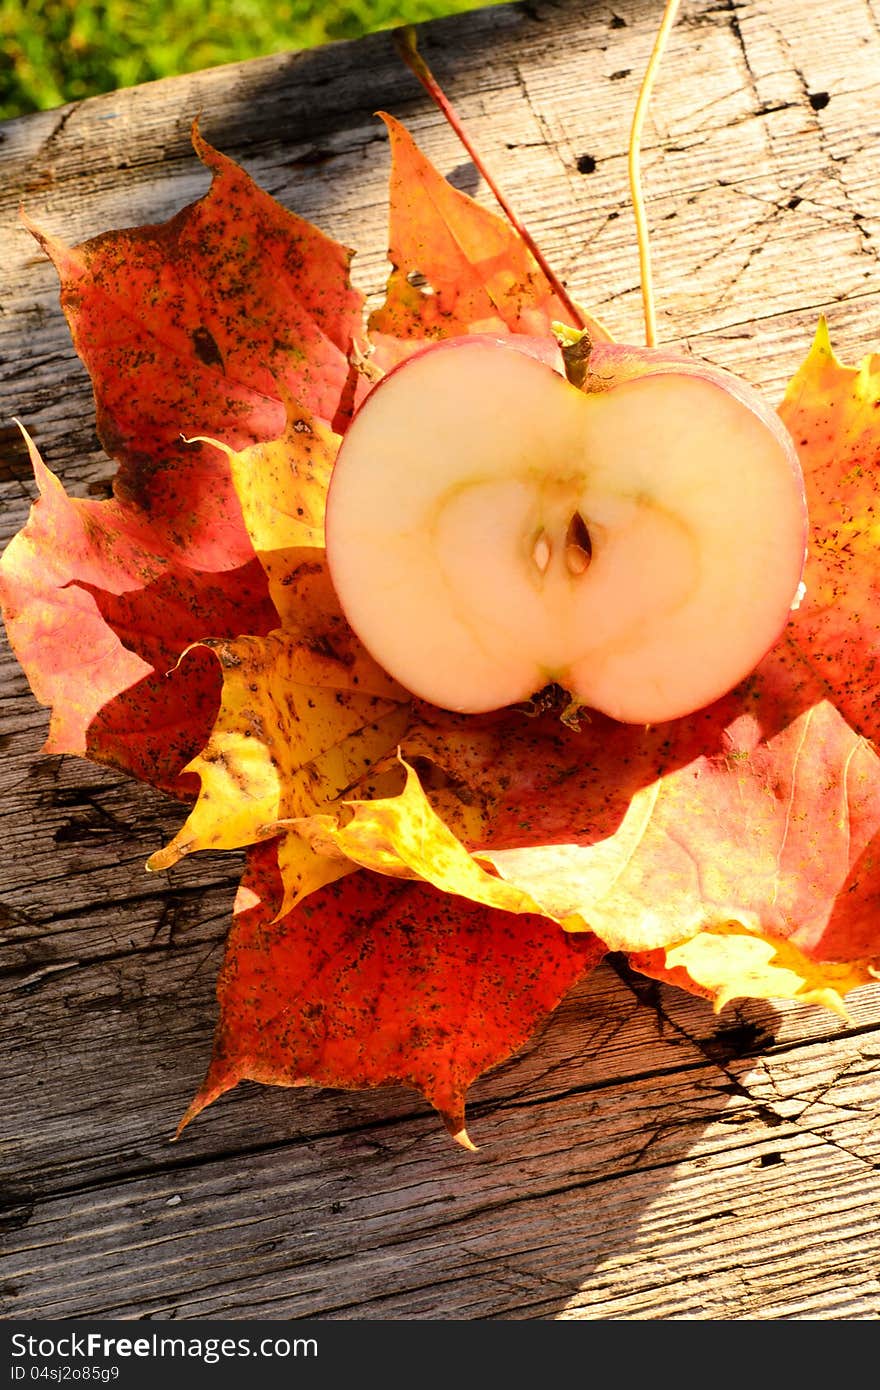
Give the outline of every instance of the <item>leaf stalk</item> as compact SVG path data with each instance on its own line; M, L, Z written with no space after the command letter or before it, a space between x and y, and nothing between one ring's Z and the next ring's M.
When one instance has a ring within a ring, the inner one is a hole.
M661 23L641 86L631 128L628 164L630 189L636 225L640 271L640 277L647 347L655 347L657 340L656 317L649 233L641 177L641 145L643 128L656 76L670 32L675 23L681 0L667 0Z

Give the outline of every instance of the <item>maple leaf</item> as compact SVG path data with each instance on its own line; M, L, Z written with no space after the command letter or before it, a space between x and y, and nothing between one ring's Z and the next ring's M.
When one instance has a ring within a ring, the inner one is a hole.
M309 815L346 795L399 740L409 720L409 698L363 653L354 665L277 631L264 638L244 637L232 642L210 642L224 672L222 704L208 743L185 770L199 775L200 787L197 803L180 832L166 848L154 854L147 865L152 871L169 868L184 855L197 850L238 848L279 834L278 822ZM293 842L285 851L285 908L346 870L338 854L316 858Z
M384 305L369 317L369 335L374 347L373 363L384 371L429 341L469 333L511 334L546 341L548 357L556 354L552 323L570 318L566 306L559 300L530 251L508 222L449 184L419 149L403 125L385 113L380 113L388 130L391 147L389 258L392 264ZM609 335L598 321L585 314L585 322L597 342Z
M319 602L315 592L306 603L300 590L304 566L323 563L324 535L324 506L332 468L339 445L339 437L316 417L291 403L285 430L279 438L238 451L216 444L226 455L248 536L267 577L269 592L280 621L288 627L310 625L324 631L331 615L338 613L338 606L328 583Z
M809 661L844 717L867 738L880 738L880 519L877 490L877 462L880 445L880 356L868 356L857 369L843 366L833 353L825 320L820 323L810 352L789 385L779 412L796 443L807 485L813 533L805 573L805 592L794 629L799 652Z
M466 849L428 799L413 768L404 763L406 777L404 789L394 797L347 801L342 816L316 815L303 820L299 827L320 853L327 845L357 865L397 877L419 879L479 904L515 913L542 913L542 909L525 891L487 871Z
M178 667L180 653L203 635L235 636L243 622L257 633L269 631L276 617L256 558L213 572L191 562L188 555L152 527L148 516L129 501L118 499L102 502L70 498L26 438L40 496L24 529L10 542L0 562L0 595L10 640L38 699L53 710L44 752L80 754L111 765L176 794L191 794L192 784L179 778L180 771L206 741L216 710L221 681L210 659L196 652ZM181 485L179 502L188 495Z
M220 1095L245 1078L272 1084L359 1088L401 1081L415 1086L437 1108L450 1132L466 1147L472 1147L464 1123L464 1095L474 1079L523 1043L575 982L598 962L604 950L593 937L566 935L541 916L513 917L416 883L396 883L364 872L326 887L292 912L278 915L282 892L273 844L251 850L218 983L220 1015L211 1064L201 1088L182 1121L180 1128Z
M349 284L350 252L281 207L232 162L208 145L193 128L194 146L214 175L209 193L165 224L109 233L72 248L27 222L60 272L62 301L76 346L92 376L101 441L122 462L110 502L70 500L28 442L41 497L0 563L0 596L11 641L39 699L53 707L47 751L85 754L181 794L191 795L193 782L179 771L207 741L219 698L220 674L213 658L197 649L178 667L181 653L203 639L267 634L279 621L270 599L284 591L261 572L239 502L228 452L246 448L283 434L287 415L295 437L335 454L330 416L345 417L352 335L359 326L363 299ZM200 429L223 441L224 449L184 443L181 434ZM267 493L281 464L262 457Z
M106 233L72 249L28 223L60 273L62 302L78 352L89 371L95 391L99 435L106 451L123 463L120 486L130 485L139 499L166 455L179 452L180 433L208 433L235 448L282 434L287 397L329 423L342 411L351 372L349 358L353 336L360 332L363 297L351 287L348 271L352 253L279 205L230 159L211 147L193 125L193 147L214 176L208 193L164 224ZM170 498L167 519L178 526L187 516ZM223 503L215 494L211 507L216 520Z
M781 648L771 655L746 685L697 716L645 731L597 717L580 731L562 729L553 717L528 722L521 712L506 712L477 721L436 714L408 733L402 747L437 761L467 793L468 824L460 826L472 855L437 816L412 773L402 795L354 808L354 819L321 828L315 843L330 841L361 864L394 875L419 876L441 888L515 911L541 911L571 930L590 930L645 972L691 985L721 1006L734 997L793 997L842 1010L841 995L873 978L878 959L876 932L862 898L877 903L877 832L880 825L880 759L824 697L819 683Z
M522 1042L567 989L609 947L627 952L635 967L723 1003L739 994L798 997L834 1006L877 967L876 912L880 899L880 763L874 750L878 579L871 471L880 442L871 411L880 384L874 360L855 372L837 363L821 333L781 408L804 458L814 522L806 600L781 644L737 691L687 719L643 731L596 715L570 728L551 707L460 717L415 702L376 666L345 622L331 585L323 548L323 505L341 431L370 382L357 341L361 301L348 284L349 253L282 209L196 134L196 148L215 174L210 193L163 226L108 234L71 251L39 233L59 269L75 341L94 378L101 438L123 463L112 502L71 501L32 452L43 497L2 561L2 593L11 634L37 694L53 706L50 745L111 761L167 786L185 762L201 791L183 830L150 860L155 870L196 849L252 845L220 983L221 1017L210 1071L186 1119L240 1079L359 1086L404 1079L420 1088L461 1138L466 1085ZM510 227L444 182L398 123L385 117L392 146L391 273L385 305L369 321L380 370L439 337L485 331L510 336L559 365L550 322L566 315L543 273Z

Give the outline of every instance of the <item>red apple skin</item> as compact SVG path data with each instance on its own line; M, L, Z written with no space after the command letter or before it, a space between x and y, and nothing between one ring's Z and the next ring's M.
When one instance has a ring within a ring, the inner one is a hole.
M675 348L650 348L610 342L598 342L593 345L586 380L582 389L587 392L609 391L628 380L666 373L693 375L718 384L750 410L772 431L790 455L793 475L798 479L803 497L805 550L808 537L808 521L801 466L792 440L777 412L747 383L732 373Z
M504 347L540 361L559 375L565 377L565 366L561 348L553 335L539 336L520 334L498 334L476 333L441 340L422 346L398 362L375 384L370 392L371 397L402 370L426 355L440 351L457 351L481 344Z
M806 559L809 525L802 472L793 441L778 415L749 384L723 369L674 348L652 348L598 340L591 345L584 381L580 388L584 394L610 393L625 383L664 375L697 377L718 386L743 405L773 434L788 458L793 486L798 493L802 520L802 542L799 581ZM450 339L427 345L394 367L370 393L360 410L400 372L428 354L465 352L477 345L491 345L535 359L555 375L568 380L563 354L555 339L522 335L505 336L476 334ZM335 468L328 493L325 522L328 556L334 549L334 499L340 474ZM754 665L771 649L786 627L788 612L782 615L774 637L756 659ZM693 711L686 709L663 718L677 718ZM791 608L796 606L798 585L793 589ZM657 722L618 716L628 722ZM711 698L720 698L727 690L719 690ZM372 653L381 664L381 653ZM463 706L454 706L464 712L470 712Z

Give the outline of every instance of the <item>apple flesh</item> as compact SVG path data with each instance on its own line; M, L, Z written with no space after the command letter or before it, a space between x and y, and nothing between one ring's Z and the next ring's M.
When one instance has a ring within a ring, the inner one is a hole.
M805 556L807 519L801 470L791 441L778 418L749 387L718 369L661 351L600 344L592 350L583 388L575 387L551 366L501 341L465 337L426 349L390 373L365 401L344 439L331 480L326 513L327 559L338 596L350 624L377 661L415 695L442 707L478 714L521 701L554 682L577 701L625 722L652 723L684 715L715 700L750 672L778 637L799 589Z

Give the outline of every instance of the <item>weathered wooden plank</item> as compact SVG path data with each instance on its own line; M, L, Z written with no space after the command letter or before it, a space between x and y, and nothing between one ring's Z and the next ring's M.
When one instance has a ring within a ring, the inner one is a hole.
M78 959L85 930L68 932L55 958L47 954L3 981L7 1042L0 1065L3 1090L19 1097L19 1108L0 1167L2 1182L18 1203L124 1176L138 1176L220 1152L293 1142L340 1128L387 1123L392 1116L428 1113L426 1105L405 1088L351 1098L327 1093L317 1100L309 1093L273 1093L252 1086L219 1103L172 1149L168 1142L205 1069L215 1009L213 994L231 895L218 892L124 904L124 914L98 910L88 918L92 936L104 939L89 960ZM851 1037L856 1044L877 1019L872 989L854 994L852 1027L816 1010L745 1004L717 1019L702 1002L632 977L627 985L605 967L566 1006L548 1039L535 1039L523 1055L498 1070L474 1092L471 1108L473 1136L481 1142L483 1117L520 1096L525 1115L516 1129L528 1126L528 1106L536 1100L572 1091L624 1087L634 1078L698 1072L715 1078L731 1060L751 1053L782 1056L806 1038L837 1045Z
M415 1093L397 1087L362 1095L243 1087L201 1117L176 1146L168 1139L207 1062L216 971L239 858L197 857L156 880L142 874L145 856L175 830L180 808L95 767L36 755L46 723L7 652L0 663L4 1047L0 1051L5 1315L644 1318L877 1317L877 1116L880 1085L880 985L851 997L852 1024L791 1004L735 1006L716 1019L701 1001L601 968L527 1048L476 1086L471 1110L478 1156L458 1153ZM674 38L645 141L662 332L761 384L777 399L825 309L845 357L877 347L880 34L876 5L835 0L807 13L796 0L690 1ZM4 539L23 521L32 492L25 458L8 418L21 415L73 492L103 496L113 469L95 438L90 388L69 342L52 273L17 222L17 205L72 242L111 227L166 218L208 186L188 144L191 119L284 202L358 248L357 280L374 300L384 279L386 145L372 113L381 106L408 120L427 150L458 185L485 197L472 168L382 37L170 80L6 124L0 143L0 525ZM511 195L578 298L602 312L620 337L642 335L634 242L625 182L625 143L632 102L660 9L655 0L505 6L429 26L423 46Z
M849 1038L817 1055L816 1048L796 1048L777 1063L739 1063L709 1078L702 1070L636 1079L626 1087L577 1088L528 1103L527 1124L519 1097L503 1102L481 1120L485 1148L475 1157L456 1152L423 1117L315 1138L218 1163L183 1164L175 1171L42 1202L25 1227L9 1236L5 1278L18 1288L21 1313L37 1308L46 1316L194 1316L465 1317L531 1316L748 1317L767 1314L775 1298L785 1308L827 1307L831 1294L848 1317L867 1313L878 1292L880 1194L871 1182L880 1143L874 1123L880 1106L875 1039L864 1052ZM849 1111L847 1141L824 1137L829 1113L836 1106ZM789 1086L798 1092L797 1110L780 1115Z

